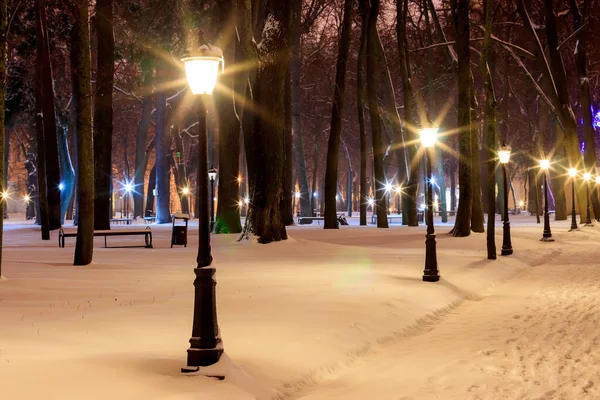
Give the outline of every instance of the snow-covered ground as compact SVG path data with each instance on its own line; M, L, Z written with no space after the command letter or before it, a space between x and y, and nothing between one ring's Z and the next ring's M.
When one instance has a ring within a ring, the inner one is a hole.
M597 247L600 225L568 234L568 222L553 223L554 243L540 243L542 227L526 216L512 217L514 256L486 261L485 233L457 239L446 234L452 225L437 224L438 256L442 280L438 283L421 282L424 259L424 227L393 227L387 230L352 225L330 232L314 225L289 228L290 240L269 245L239 244L232 235L212 236L217 277L218 316L226 354L215 368L226 373L226 380L181 375L191 330L193 270L197 243L197 223L192 223L188 248L170 248L170 226L153 226L155 249L103 249L103 239L97 239L93 266L72 267L74 238L67 239L67 247L59 250L55 232L50 242L41 242L38 228L10 216L4 233L3 274L8 280L0 282L0 399L163 399L167 400L210 399L591 399L600 398L597 346L599 339L600 251ZM141 237L119 239L119 244L141 244ZM497 222L497 246L501 245L501 223Z

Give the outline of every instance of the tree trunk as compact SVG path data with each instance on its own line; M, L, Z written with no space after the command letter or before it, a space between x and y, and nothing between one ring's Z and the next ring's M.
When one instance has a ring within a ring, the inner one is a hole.
M492 72L487 61L492 59L491 50L491 39L493 19L493 12L494 0L484 0L485 30L484 48L481 56L480 63L481 72L484 79L484 85L486 94L485 121L484 129L487 140L487 149L486 153L487 167L487 201L488 215L487 236L486 240L487 246L487 259L497 259L497 252L495 240L495 208L496 158L497 151L496 150L497 143L496 138L496 107L497 103L492 78Z
M9 144L4 142L5 132L5 100L7 81L7 38L6 33L0 39L0 139L0 155L5 158L5 149ZM0 0L0 32L7 32L7 0ZM1 189L3 193L7 190L6 181L6 175L5 160L0 160L0 181L2 185ZM2 277L2 256L3 234L3 218L0 218L0 277ZM0 215L4 215L4 210L6 206L6 201L0 201Z
M170 137L167 133L166 96L165 88L162 86L156 94L156 132L155 136L156 150L156 187L158 191L156 202L156 224L171 223L170 210L170 170L168 157L170 148ZM160 59L156 61L156 69L157 83L159 87L166 81L167 74L166 65L164 61Z
M62 187L61 196L61 224L63 224L69 207L72 203L71 201L74 187L75 175L68 148L68 141L67 136L68 128L68 124L66 124L60 128L58 139L59 151L59 155L61 166Z
M74 265L87 265L91 263L93 254L94 210L94 163L89 161L93 159L92 101L90 36L88 12L88 5L84 2L75 2L73 6L75 21L71 35L71 60L73 61L72 70L76 80L74 99L77 106L78 170L78 184L79 210L77 236L74 257Z
M244 139L248 154L262 154L261 161L254 159L248 162L251 200L249 211L241 237L247 239L254 236L258 242L263 244L287 239L282 203L285 196L283 192L285 175L285 117L288 112L284 98L289 57L291 24L291 7L289 3L276 0L269 0L266 9L266 21L258 48L259 65L254 86L252 90L257 109L269 110L268 120L262 115L253 113L252 129ZM244 107L244 113L251 112L249 107Z
M356 91L357 95L357 111L359 124L360 140L360 184L359 205L360 209L359 222L361 226L367 226L367 198L368 194L367 177L367 152L366 127L364 111L364 86L364 76L365 60L367 44L369 10L370 6L368 0L360 0L359 5L361 13L361 29L360 46L357 61L357 74L356 83L357 87Z
M293 210L293 202L295 198L293 194L294 185L293 164L293 131L291 105L292 104L291 91L291 72L289 67L287 68L285 82L285 94L284 98L286 114L285 115L285 145L285 170L282 203L282 211L285 225L287 226L294 225Z
M456 30L456 45L458 56L457 81L458 86L457 119L459 147L459 178L460 194L454 229L450 233L460 237L469 236L471 231L470 227L472 212L473 191L472 157L473 142L471 136L471 88L470 65L470 53L469 40L470 36L469 17L469 0L451 0L454 25Z
M48 215L49 229L53 230L61 227L60 196L59 183L60 185L60 171L58 151L57 130L55 109L54 102L54 93L52 71L50 59L45 0L37 0L36 9L38 28L38 34L40 37L38 41L39 61L41 72L42 96L42 104L44 135L46 169L45 173L48 207Z
M412 87L409 54L407 46L407 40L406 29L408 14L408 0L397 1L397 15L396 28L400 70L403 90L404 110L404 129L407 134L409 165L408 163L409 179L403 191L402 203L403 213L403 222L406 218L406 225L413 226L418 226L417 213L418 180L419 170L419 158L417 155L417 144L418 140L416 123L413 117L414 104L413 99L414 94ZM404 155L404 146L400 147L400 142L395 145L399 147L396 151L399 167L403 164L406 166L406 160L402 163L401 159Z
M44 128L43 88L42 56L44 45L44 33L42 29L41 16L41 3L36 0L36 23L37 27L36 34L37 59L35 83L35 115L36 143L37 153L36 157L37 165L36 173L37 177L37 189L38 197L37 202L39 206L39 210L37 214L37 221L41 226L42 240L50 240L50 234L48 200L46 162L46 153L47 149Z
M471 149L472 165L472 178L471 180L473 196L472 204L471 227L471 231L481 233L485 231L484 226L484 219L482 199L481 180L481 164L480 160L481 156L479 128L479 123L472 123L470 127L471 131L472 151ZM475 96L473 92L474 88L474 81L472 78L471 83L471 109L474 114L471 118L472 121L477 121L479 120L476 114L477 107L475 103Z
M575 53L575 57L579 86L579 100L581 107L581 113L583 121L584 141L585 145L584 154L584 163L586 172L595 174L597 165L595 136L591 106L590 84L587 71L587 28L581 29L585 21L589 21L590 11L590 0L583 0L583 16L581 13L578 4L576 0L570 0L570 8L574 21L574 29L578 32ZM594 218L600 218L600 205L598 201L597 190L596 185L591 195L592 211Z
M97 0L94 22L97 39L97 66L93 123L94 127L94 187L95 191L94 208L94 230L110 230L111 206L112 155L113 109L112 98L114 75L114 41L112 17L113 13L112 0Z
M144 185L147 166L146 147L146 143L152 110L153 102L152 90L153 84L153 59L147 55L141 61L142 72L144 77L142 93L143 103L142 112L138 128L138 132L136 138L136 151L135 162L134 185L133 197L134 201L134 217L145 216L144 201Z
M238 92L235 68L231 68L236 62L235 39L234 35L235 29L235 5L233 0L226 0L217 2L217 7L220 33L218 45L222 48L225 59L224 65L226 69L225 73L219 76L219 84L225 90L215 90L213 95L218 118L219 134L219 142L218 151L219 157L218 194L218 203L216 213L215 233L240 233L242 228L240 218L240 210L238 206L239 196L239 185L237 178L240 174L239 156L240 150L240 124L236 111L237 106L234 94Z
M353 14L353 0L345 0L344 5L343 20L340 38L336 70L336 81L335 81L331 115L331 126L328 145L325 184L325 212L324 229L338 229L337 212L337 192L338 170L343 107L346 82L346 71L351 39L351 33Z
M296 166L296 173L300 195L300 215L304 217L312 216L311 203L311 195L309 186L302 132L301 115L301 30L302 4L302 0L293 0L293 26L292 53L290 62L291 76L291 95L293 143L294 155Z
M366 59L367 91L367 97L370 116L373 145L375 185L375 191L377 222L378 228L388 228L386 197L384 187L385 178L383 167L383 157L385 150L382 144L382 132L381 121L377 99L377 84L376 79L378 67L376 55L377 37L377 22L380 6L380 0L373 0L371 6L368 23L368 29Z

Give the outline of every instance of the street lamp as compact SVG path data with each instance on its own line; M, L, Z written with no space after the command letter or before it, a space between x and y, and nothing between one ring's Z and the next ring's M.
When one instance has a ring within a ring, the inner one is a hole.
M421 143L425 149L427 184L427 222L426 247L425 269L422 279L428 282L437 282L440 278L437 262L437 255L433 217L433 210L434 206L433 199L433 191L432 172L431 159L433 155L433 147L436 145L438 129L437 127L421 128L419 131Z
M199 127L198 146L198 167L197 171L198 187L197 199L199 208L199 236L197 260L197 266L194 270L195 275L194 312L190 346L187 352L187 367L182 368L182 372L197 372L200 366L208 366L217 362L223 352L223 348L217 320L215 287L215 269L211 266L213 258L211 253L208 196L208 189L207 180L209 176L208 165L207 116L203 95L211 94L216 84L220 64L224 68L222 50L205 42L200 31L201 46L195 51L189 53L182 60L184 64L189 87L194 95L198 95L198 123Z
M593 227L593 225L591 221L590 200L589 189L589 182L591 179L591 174L589 173L584 173L583 177L586 185L586 202L587 200L586 207L586 222L583 227Z
M503 232L503 242L501 251L501 255L505 256L513 254L513 252L510 234L510 225L508 211L508 180L507 169L506 164L510 161L511 151L511 147L507 145L503 145L498 152L499 158L502 165L503 170L504 188L504 205Z
M397 185L395 189L396 195L396 211L399 216L400 212L401 204L400 201L402 193L402 187L401 185Z
M212 232L214 229L215 220L214 218L215 214L214 205L215 200L214 191L214 185L217 175L217 169L215 169L212 165L211 167L208 171L208 177L210 181L211 187L211 197L210 220L210 231Z
M388 182L384 185L384 189L386 193L388 196L388 214L391 214L391 194L393 189L392 184Z
M544 197L545 201L544 212L544 227L543 236L540 241L550 242L554 241L550 228L549 216L548 201L548 185L547 172L549 168L550 164L550 159L542 159L538 161L544 177Z
M125 218L128 218L128 199L127 195L133 190L133 187L131 183L130 182L126 182L124 186L124 192L125 192L123 197L125 205Z
M577 169L575 168L570 168L568 171L570 178L571 176L572 182L572 217L571 226L569 232L573 231L578 230L578 227L576 219L576 215L575 194L575 179L577 175Z
M374 210L375 200L372 198L368 198L367 201L368 205L371 206L371 211L373 214Z

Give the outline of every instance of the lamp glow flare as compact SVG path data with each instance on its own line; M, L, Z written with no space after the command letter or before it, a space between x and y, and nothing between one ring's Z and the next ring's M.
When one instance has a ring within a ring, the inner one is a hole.
M434 147L437 141L437 135L439 128L437 127L429 127L427 128L421 128L419 131L420 136L420 140L424 148L430 148Z
M224 71L224 60L222 50L215 46L204 44L195 51L182 58L185 65L185 69L187 78L191 92L195 95L206 94L212 94L217 81L217 77L219 72L219 64L221 64L222 71Z

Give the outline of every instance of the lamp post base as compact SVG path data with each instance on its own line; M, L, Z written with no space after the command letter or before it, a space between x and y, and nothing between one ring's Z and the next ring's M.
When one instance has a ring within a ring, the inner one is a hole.
M187 369L199 368L201 366L209 366L214 364L218 362L223 352L222 344L219 339L217 347L209 349L202 349L194 348L190 347L187 351L188 356ZM191 338L190 342L194 339L200 339L198 338Z
M577 227L569 229L569 232L578 231L582 231Z
M539 240L541 241L546 242L552 242L555 240L551 237L543 237Z
M591 223L587 223L582 226L587 227L592 227L595 225Z
M440 278L437 262L436 242L435 240L436 234L426 234L426 259L424 272L423 277L423 281L430 282L438 282Z
M422 278L423 281L428 282L437 282L440 280L440 276L438 275L430 275L424 274Z
M501 255L504 256L512 255L513 253L513 249L511 248L502 248L501 251Z

